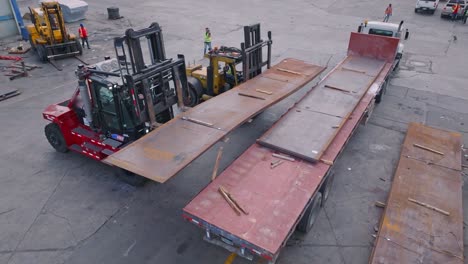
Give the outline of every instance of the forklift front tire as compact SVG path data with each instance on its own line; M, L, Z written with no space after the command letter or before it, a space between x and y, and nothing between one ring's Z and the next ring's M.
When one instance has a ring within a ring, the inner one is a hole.
M58 125L54 123L49 123L45 128L45 134L49 142L54 149L59 152L64 153L68 152L69 150L67 147L65 140L61 131Z
M192 107L196 106L199 102L200 98L199 98L195 89L189 88L188 87L187 95L185 95L183 99L184 105L188 107Z
M44 45L37 45L36 48L37 53L39 58L41 62L46 63L47 61L47 56L46 47L45 49Z
M132 186L136 187L140 187L144 185L148 180L147 178L141 176L129 171L125 170L126 169L117 168L117 170L116 174L119 179L124 182Z

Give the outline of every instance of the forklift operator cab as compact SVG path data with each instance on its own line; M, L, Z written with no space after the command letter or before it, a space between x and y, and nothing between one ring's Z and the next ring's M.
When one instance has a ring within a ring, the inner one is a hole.
M91 99L93 106L93 113L92 111L94 125L102 130L103 133L110 137L113 134L126 135L134 137L138 134L135 130L136 127L139 122L137 117L131 96L128 95L128 91L119 85L100 78L97 76L92 76L88 81L89 90L91 91Z

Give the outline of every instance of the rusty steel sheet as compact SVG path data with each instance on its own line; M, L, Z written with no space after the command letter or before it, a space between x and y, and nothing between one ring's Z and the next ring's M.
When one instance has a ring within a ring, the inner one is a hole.
M445 167L456 170L461 170L462 161L461 158L461 144L460 134L455 132L445 131L428 127L420 124L413 124L411 132L407 134L408 140L421 147L419 147L412 145L403 145L401 155ZM425 147L437 152L434 152L428 151ZM438 151L444 155L437 154Z
M294 59L285 59L260 75L179 115L172 120L106 158L104 162L124 169L161 183L168 180L235 128L262 111L298 90L319 75L325 68ZM256 89L271 92L271 94L260 93Z
M271 162L280 160L272 156L276 151L262 146L258 144L254 144L207 186L183 209L184 213L213 225L249 243L266 250L273 254L277 253L291 234L303 210L320 185L331 165L323 162L313 163L297 159L293 162L286 161L271 170ZM363 118L377 91L377 87L373 87L365 95L353 112L348 120L327 149L323 157L333 162L342 150ZM225 187L250 214L238 216L229 206L217 191L220 185Z
M398 39L379 36L369 36L358 33L351 33L347 57L336 67L313 89L306 94L295 107L291 109L266 133L258 140L260 144L303 159L314 162L320 160L323 154L364 95L372 87L377 83L380 76L387 76L391 68L398 45ZM376 44L380 47L372 47Z
M263 145L309 161L315 161L319 160L335 136L364 95L372 85L380 72L387 63L384 61L358 57L347 57L338 67L319 84L306 95L299 103L284 116L265 134L259 139L259 143ZM354 60L362 60L371 61L369 71L376 71L372 75L343 69L345 64L349 64ZM350 92L344 92L339 90L326 87L327 85L348 90Z
M462 177L460 169L462 136L458 133L436 129L419 124L410 123L402 149L401 155L381 222L375 246L369 261L376 264L385 263L442 263L459 264L463 263L463 247ZM419 144L431 149L436 149L445 155L441 155L413 146ZM448 157L438 160L435 155Z

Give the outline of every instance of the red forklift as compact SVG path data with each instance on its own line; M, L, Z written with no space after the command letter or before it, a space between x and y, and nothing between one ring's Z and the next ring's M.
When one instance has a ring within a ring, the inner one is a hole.
M92 66L79 65L76 74L78 78L78 86L71 99L57 104L50 105L43 111L43 117L52 122L45 127L45 134L50 144L59 152L67 152L71 150L99 161L103 159L148 133L153 129L170 120L174 117L173 107L176 103L182 108L184 104L191 101L186 74L184 55L178 55L177 59L166 59L162 30L157 23L152 23L149 28L138 30L128 29L123 37L115 38L114 43L116 55L114 59L107 58L103 61ZM117 174L124 181L132 185L140 185L147 179L119 168Z

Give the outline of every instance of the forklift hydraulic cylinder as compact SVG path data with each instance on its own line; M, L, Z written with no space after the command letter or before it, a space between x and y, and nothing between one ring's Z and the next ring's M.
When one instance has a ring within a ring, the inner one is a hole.
M87 85L86 84L86 70L84 66L85 65L80 64L77 69L76 74L78 78L78 85L80 92L81 97L83 104L83 109L85 113L85 117L83 119L85 125L90 126L91 126L93 119L92 121L91 105L90 96Z

